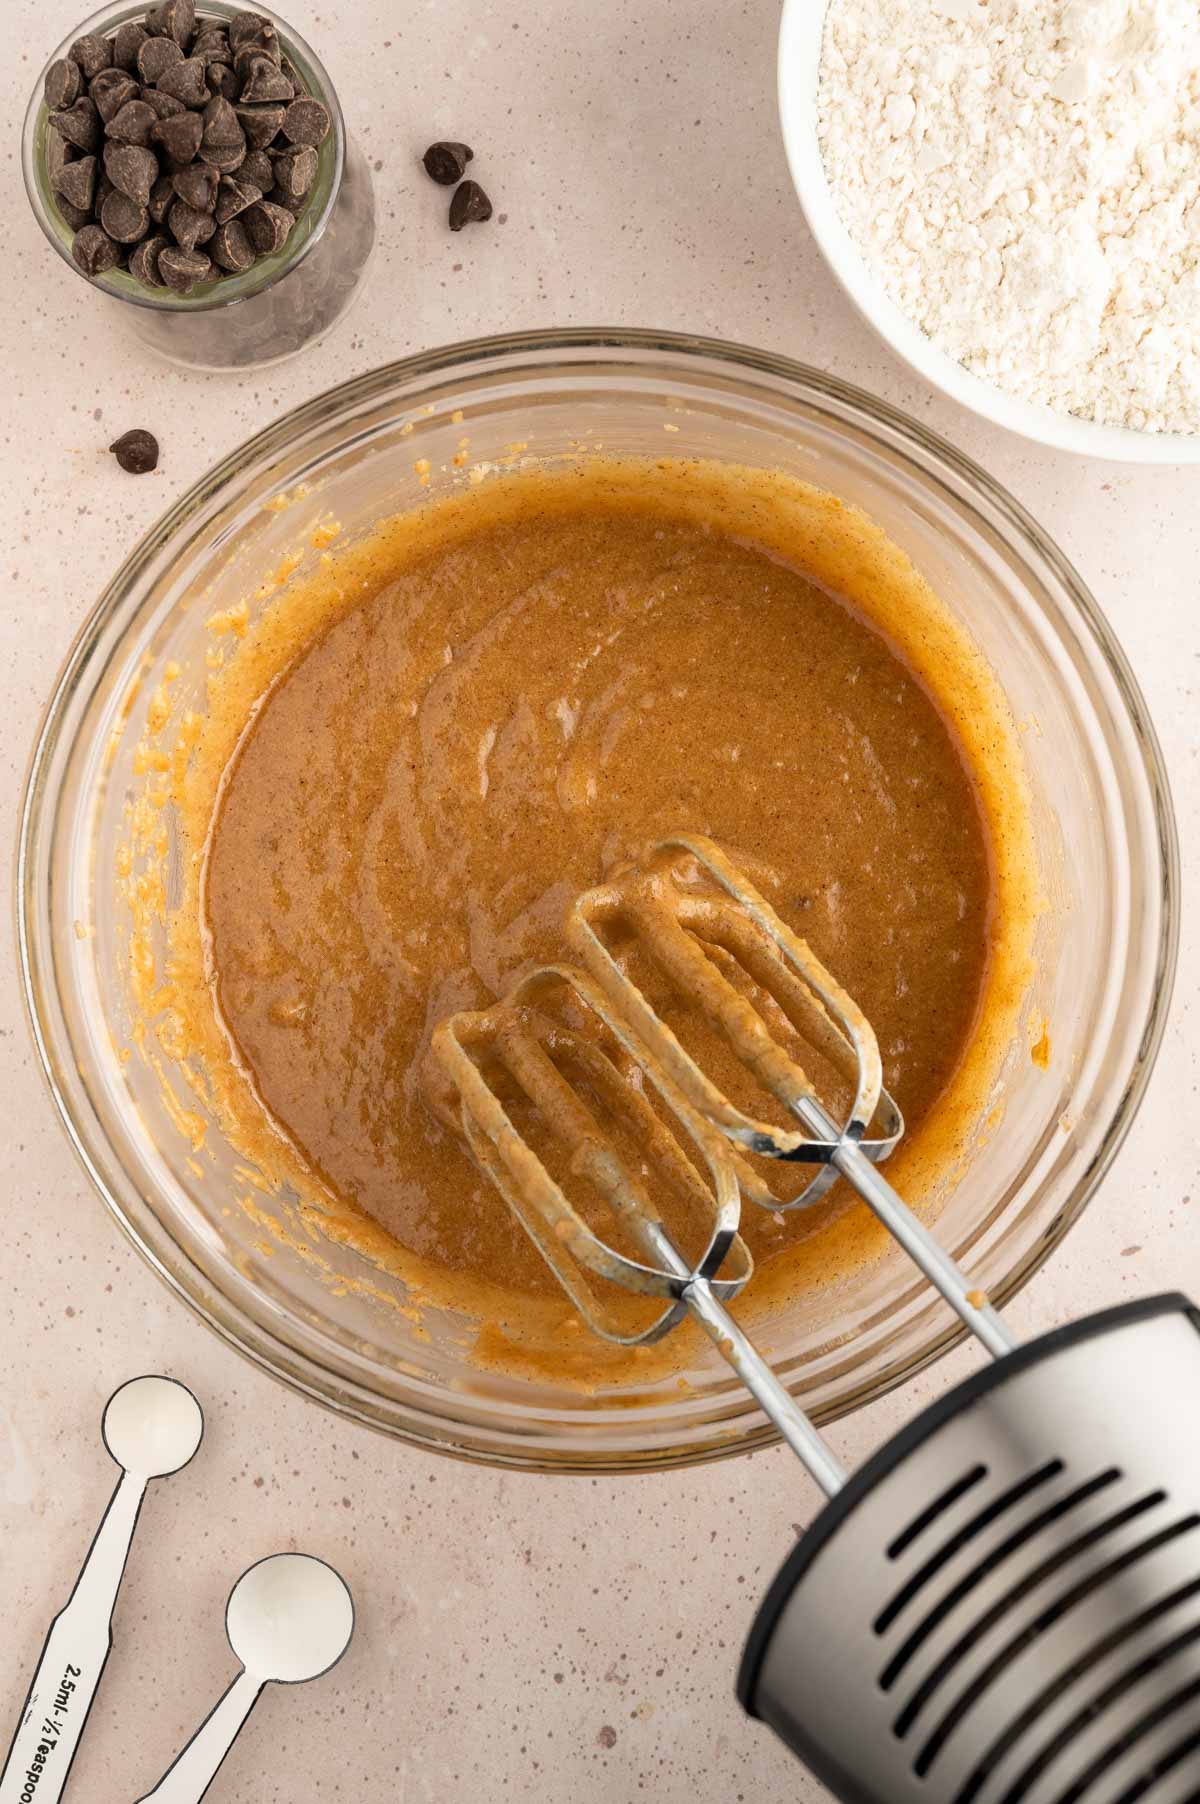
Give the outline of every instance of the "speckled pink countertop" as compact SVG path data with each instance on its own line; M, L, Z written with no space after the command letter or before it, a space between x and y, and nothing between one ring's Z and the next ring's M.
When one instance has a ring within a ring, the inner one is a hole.
M0 1155L7 1222L0 1311L0 1748L6 1746L48 1618L64 1597L116 1475L98 1444L102 1400L127 1375L153 1368L183 1376L204 1400L209 1432L194 1466L151 1491L116 1621L117 1647L71 1782L77 1804L108 1804L146 1792L233 1670L221 1623L227 1585L250 1560L283 1545L310 1546L344 1569L361 1606L357 1639L336 1672L302 1691L269 1693L209 1795L221 1804L310 1799L616 1804L720 1804L824 1795L734 1703L732 1675L756 1599L818 1499L784 1451L675 1476L614 1482L507 1476L435 1459L346 1426L251 1370L176 1305L120 1238L71 1157L34 1064L7 930L0 970ZM170 499L257 426L335 381L407 352L478 333L556 324L657 324L738 338L787 352L882 393L972 454L1027 503L1077 562L1125 642L1166 746L1190 892L1200 834L1200 524L1195 471L1133 471L1052 454L985 426L912 380L850 312L807 238L788 183L773 107L776 0L434 5L332 0L291 12L325 60L376 175L382 230L367 294L323 346L262 377L200 379L140 365L101 307L41 241L20 187L17 129L42 54L76 22L66 0L9 0L5 9L2 299L4 596L0 619L0 844L10 861L21 780L44 694L104 578ZM1087 1217L1011 1313L1020 1332L1156 1287L1200 1288L1197 1068L1200 959L1193 919L1187 922L1172 1025L1140 1122ZM416 155L438 135L466 136L503 222L451 236ZM852 1462L970 1363L966 1353L832 1434ZM125 477L103 448L133 425L155 430L164 452L154 476Z

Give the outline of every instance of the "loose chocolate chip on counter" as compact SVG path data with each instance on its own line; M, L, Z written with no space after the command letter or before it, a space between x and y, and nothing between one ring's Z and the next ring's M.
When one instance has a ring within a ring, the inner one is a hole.
M144 99L128 100L107 124L107 135L110 140L143 147L149 144L151 128L158 122L156 112Z
M278 104L257 105L246 104L243 98L234 109L250 150L262 149L274 139L282 127L285 108Z
M492 204L483 189L474 180L466 180L456 190L451 201L449 213L450 230L460 231L466 223L487 221L492 215Z
M54 111L72 106L82 93L83 77L79 64L70 57L52 63L46 73L44 84L44 97L47 108Z
M300 96L286 108L281 127L283 134L294 146L315 148L319 147L329 133L331 121L329 111L321 101L308 96Z
M222 269L231 273L237 273L249 268L254 261L256 253L240 218L231 218L219 226L209 246L213 261Z
M473 159L473 151L465 144L454 141L437 141L429 146L423 156L423 165L428 175L441 185L457 184L462 179L467 163Z
M170 247L170 240L163 233L155 233L139 242L129 258L129 272L135 279L151 286L165 287L158 269L158 259L163 249Z
M164 0L164 3L153 8L148 15L145 25L151 34L172 39L184 50L196 32L196 16L193 0Z
M101 121L95 104L88 96L80 96L69 108L53 112L49 115L49 124L66 141L85 153L92 153L99 147L101 136Z
M157 159L152 151L144 147L111 142L105 146L103 156L104 171L116 189L141 205L148 205L152 187L159 174Z
M245 180L243 173L240 169L236 176L221 176L214 212L218 225L224 225L251 205L261 199L264 191L258 186Z
M216 221L211 213L194 207L182 199L176 199L168 213L166 223L177 243L183 250L190 253L200 244L205 243L212 237L216 227Z
M202 163L194 163L176 171L171 178L176 195L192 208L203 213L211 213L215 206L219 178L216 170Z
M100 223L111 238L119 244L133 244L146 236L150 222L147 206L139 204L120 192L114 192L106 198L101 209Z
M84 226L76 233L72 245L72 257L86 276L93 277L117 266L122 262L121 247L112 240L99 224L92 223Z
M211 97L205 79L206 66L200 58L187 58L167 68L158 79L157 84L160 90L180 100L187 106L200 106Z
M260 193L266 193L274 183L274 169L270 155L264 150L250 149L247 153L237 172L237 180L242 184L256 186Z
M184 114L187 110L181 101L150 86L143 86L141 97L151 107L159 120Z
M97 34L90 34L81 37L72 44L68 53L70 59L78 65L84 78L89 81L102 69L112 65L113 47L109 40Z
M137 56L141 47L147 40L147 34L144 28L135 21L128 21L118 27L113 40L113 62L116 67L131 72L137 70Z
M295 222L294 216L290 210L278 204L265 200L255 203L245 210L241 217L252 244L257 252L264 254L276 252L283 247Z
M137 68L142 81L148 84L157 84L169 68L176 67L184 61L183 52L172 39L160 37L149 37L140 47L137 54Z
M148 473L156 468L159 457L159 446L155 436L143 429L134 429L122 435L110 445L109 450L116 456L118 463L123 470L135 474Z
M63 165L53 180L54 189L60 200L65 200L78 209L89 210L94 204L98 166L96 157L91 155Z
M163 173L153 184L148 203L148 208L152 222L159 226L164 222L171 207L177 198L174 187L172 175Z
M198 283L208 278L212 270L212 263L209 257L198 251L185 249L178 246L169 246L160 252L158 260L158 271L165 285L175 291L185 293Z
M292 102L294 92L292 82L266 55L253 55L248 61L244 76L241 98L244 103Z
M317 151L309 147L295 147L276 156L273 160L276 186L284 198L284 205L295 209L310 189L316 177L319 159Z
M165 157L181 170L191 163L199 150L203 129L203 122L200 115L181 108L179 114L156 121L150 132L151 141L160 147Z
M241 90L241 79L235 70L226 63L214 60L206 63L206 82L211 92L220 95L228 101L233 101L239 98Z
M137 82L127 71L113 67L98 72L89 85L89 94L105 124L114 119L126 103L137 100L140 92Z

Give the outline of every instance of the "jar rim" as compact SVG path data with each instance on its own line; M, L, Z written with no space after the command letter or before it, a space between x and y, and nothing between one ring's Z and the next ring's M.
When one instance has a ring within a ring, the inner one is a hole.
M330 112L331 128L320 150L319 172L310 195L320 204L306 204L282 249L260 257L243 273L222 273L185 294L147 288L120 268L89 278L71 256L73 234L55 207L45 154L50 115L44 100L45 75L53 63L66 57L71 45L82 35L105 35L126 21L141 21L149 8L128 0L112 1L79 24L54 50L37 77L25 118L22 136L22 173L29 202L46 239L74 274L117 301L154 312L186 315L215 312L260 295L288 275L306 259L325 232L342 184L345 162L345 124L338 96L326 69L304 37L268 6L255 4L254 11L269 20L277 30L283 51L305 80L305 93L321 100ZM247 9L228 0L203 0L199 17L227 19Z

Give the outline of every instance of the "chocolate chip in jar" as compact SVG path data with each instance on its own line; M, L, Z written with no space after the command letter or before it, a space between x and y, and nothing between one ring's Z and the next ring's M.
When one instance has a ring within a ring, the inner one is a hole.
M158 269L161 279L168 288L180 293L187 293L199 283L209 278L213 266L210 258L202 252L185 249L175 244L161 251L158 260Z

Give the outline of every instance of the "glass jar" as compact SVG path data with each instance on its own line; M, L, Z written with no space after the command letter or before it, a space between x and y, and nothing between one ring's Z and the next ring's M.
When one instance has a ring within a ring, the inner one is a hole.
M436 350L352 379L273 422L180 497L116 572L75 644L49 704L24 797L18 869L18 947L35 1036L61 1117L107 1206L159 1275L220 1334L294 1388L385 1432L460 1456L547 1470L635 1470L715 1457L764 1444L776 1436L715 1350L699 1346L683 1377L585 1393L550 1374L535 1382L478 1367L454 1312L425 1306L418 1324L401 1284L348 1248L303 1243L284 1196L256 1195L246 1211L244 1162L213 1124L200 1161L185 1130L192 1091L168 1098L146 1057L118 1054L130 1038L128 904L113 897L147 715L168 672L177 709L204 708L214 610L262 607L282 562L303 547L300 577L321 554L321 524L336 519L348 544L389 516L457 489L522 448L533 459L574 455L582 439L615 456L704 457L765 466L816 483L866 511L913 560L989 662L1020 722L1037 850L1050 902L1038 925L1028 1012L1051 1026L1047 1064L1014 1045L982 1134L941 1200L937 1236L1000 1305L1035 1272L1089 1200L1134 1119L1163 1033L1178 940L1179 857L1166 773L1144 702L1117 642L1080 576L1021 506L978 467L922 426L859 390L779 356L688 336L616 330L529 333ZM798 1400L823 1421L903 1383L965 1332L897 1247L875 1265L824 1285L752 1328L761 1350ZM174 818L166 822L173 870L193 853Z
M173 363L188 368L217 371L246 369L282 361L326 334L345 313L361 285L376 232L372 177L365 159L347 135L340 105L327 72L305 40L281 18L256 2L252 10L274 23L284 56L293 64L302 89L327 107L332 126L319 152L318 174L283 248L259 258L244 273L222 274L184 294L147 287L121 267L87 279L72 257L73 229L60 212L51 184L47 153L50 115L44 100L45 69L39 77L25 119L22 150L23 172L31 206L48 240L70 269L120 310L121 318L137 340ZM82 22L51 55L47 65L66 57L72 43L83 34L110 35L124 22L144 20L148 4L112 3ZM224 22L248 8L221 0L204 0L200 21Z

